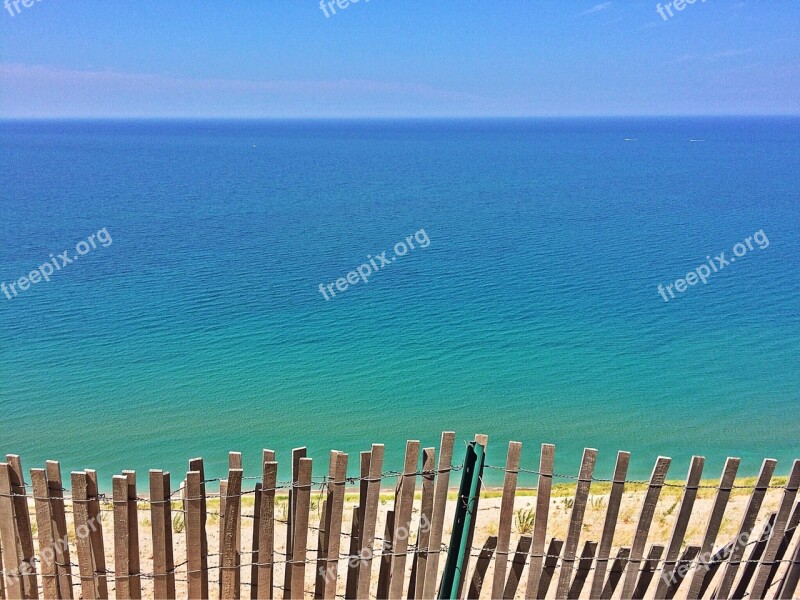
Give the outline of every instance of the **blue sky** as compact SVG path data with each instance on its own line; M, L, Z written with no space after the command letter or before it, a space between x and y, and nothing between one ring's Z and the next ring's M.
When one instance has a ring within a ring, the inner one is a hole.
M326 17L317 0L25 0L33 5L0 10L0 117L427 117L738 114L800 114L800 3L796 0L698 0L663 20L651 1L541 0L362 0Z

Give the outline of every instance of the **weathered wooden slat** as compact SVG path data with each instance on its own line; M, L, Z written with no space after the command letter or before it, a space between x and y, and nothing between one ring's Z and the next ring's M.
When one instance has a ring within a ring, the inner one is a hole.
M514 503L519 469L522 444L513 440L508 447L502 496L499 518L497 546L492 585L492 598L501 598L505 587L511 530L514 513Z
M254 490L254 504L252 522L252 534L250 559L250 596L251 600L256 600L258 597L258 574L259 538L262 492L263 482L256 482Z
M359 522L361 511L360 506L353 506L352 515L351 530L345 591L345 599L355 599L357 594L358 574L358 566L360 562L359 555L360 544L359 540L360 522Z
M94 569L91 544L89 537L88 484L88 477L86 472L71 472L71 482L74 526L76 539L75 544L77 552L82 595L82 599L93 600L99 598L95 582Z
M602 592L606 574L618 516L630 459L630 452L620 451L617 456L601 539L597 551L597 558L590 591L590 598L598 598Z
M237 551L235 556L236 564L235 576L237 589L241 590L241 500L240 498L239 507L239 513L237 518L236 533L236 545ZM229 454L229 469L243 469L242 453L231 451Z
M477 558L466 596L466 600L477 600L480 596L480 594L491 559L496 549L498 539L497 536L489 536L483 546Z
M286 553L287 559L293 555L294 543L294 532L295 514L297 499L297 489L299 474L299 461L307 456L307 447L293 448L292 455L292 485L289 490L288 501L288 515L287 530ZM292 597L292 570L291 565L287 563L284 573L284 590L283 599L287 600Z
M652 473L639 518L622 586L621 599L626 600L632 598L638 576L639 567L642 561L647 540L655 510L665 478L671 462L671 458L663 457L658 457Z
M766 585L766 589L771 589L774 578L789 547L796 528L800 520L800 503L794 505L795 506L792 512L777 552L770 568L767 578Z
M547 594L552 579L559 562L559 558L564 544L564 541L553 538L550 543L547 550L547 555L545 558L538 585L537 598L545 598Z
M701 456L693 456L690 465L677 516L672 531L665 556L662 574L659 578L654 596L654 600L665 600L668 591L670 578L677 565L677 562L697 495L704 465L705 458Z
M316 572L314 598L323 598L327 573L327 567L328 563L327 556L328 549L327 536L330 529L330 525L332 509L332 489L330 482L335 481L335 475L337 451L331 450L329 457L329 466L325 490L326 496L322 504L322 516L318 530L317 555Z
M398 478L398 487L396 493L396 498L399 502L395 516L395 523L393 539L393 553L390 573L389 592L389 600L400 600L405 584L405 571L410 533L412 511L417 478L420 444L419 440L408 440L406 447L403 475Z
M63 483L60 468L60 463L56 461L46 461L46 470L52 519L52 528L56 543L54 548L55 552L55 559L58 577L59 598L72 600L73 596L71 568L66 519L66 512L63 497Z
M639 600L644 598L656 571L661 557L664 551L664 546L653 544L647 558L643 564L633 595L634 600Z
M754 527L762 504L777 463L775 459L764 459L758 477L744 513L742 519L738 534L733 543L730 555L719 586L714 594L718 598L727 598L739 569L745 549Z
M0 463L0 539L3 545L3 563L6 573L6 580L5 593L8 598L24 598L22 579L19 566L23 561L21 548L17 542L17 534L14 517L14 496L11 490L11 466L7 463Z
M18 539L22 555L22 560L19 564L19 569L22 575L23 593L25 598L38 598L38 585L34 559L35 553L27 495L21 461L19 455L7 454L6 459L10 469L9 473L13 497L15 521Z
M298 466L298 476L295 498L295 518L293 530L293 545L291 569L291 598L296 599L303 599L305 592L304 584L306 568L310 499L312 480L312 458L300 458Z
M140 551L139 536L138 513L138 504L136 472L132 470L123 470L122 473L126 478L127 482L127 505L128 515L127 519L128 531L128 547L129 590L130 596L132 600L142 599L141 584Z
M743 598L746 593L749 586L758 567L758 564L770 538L770 533L774 525L778 513L770 513L764 523L760 533L752 547L749 555L745 562L731 598Z
M622 577L627 565L630 552L630 548L625 547L621 547L618 551L616 556L609 570L607 578L600 596L601 600L609 600L614 593Z
M550 444L542 444L540 457L534 529L531 548L531 560L526 588L525 599L531 599L537 597L544 560L544 546L546 539L555 452L555 446Z
M731 492L732 487L741 459L729 457L726 461L709 518L706 525L706 530L701 544L701 548L697 563L690 581L688 597L693 598L699 597L700 590L708 568L707 564L717 536Z
M431 522L433 510L435 475L435 448L424 448L423 452L422 467L422 485L420 515L416 546L412 567L412 572L409 584L408 599L423 598L424 583L431 529Z
M271 599L273 595L274 567L275 517L275 497L277 481L278 462L266 460L262 466L262 481L259 524L258 574L257 597L261 599ZM274 453L270 456L274 458Z
M202 561L202 533L201 506L202 494L201 490L202 484L202 479L199 471L188 471L186 477L186 496L185 505L186 513L185 522L188 592L189 598L205 598L203 591L202 572L203 568Z
M389 588L389 582L392 562L393 540L395 525L395 510L388 510L386 514L384 537L380 559L378 580L375 594L377 598L385 599L388 598Z
M172 545L172 530L170 496L170 480L169 473L158 470L150 470L149 474L153 552L154 592L155 598L175 599L175 587L174 564Z
M792 468L786 483L781 501L770 537L759 564L752 587L750 597L755 598L762 598L767 588L771 567L780 547L792 507L800 485L800 459L793 461Z
M241 550L238 526L241 516L241 490L243 472L241 468L229 468L228 475L227 496L225 504L225 525L223 537L219 542L222 550L221 563L221 587L222 591L221 598L234 600L240 598L239 558Z
M778 591L775 597L781 600L794 598L793 597L800 580L800 540L798 540L789 566Z
M425 573L420 573L420 577L424 577L423 591L419 599L436 597L441 543L451 469L455 432L442 432L439 457L434 493L433 508L428 545Z
M574 500L570 515L570 519L561 564L555 598L560 599L566 599L568 595L581 531L597 456L597 449L586 448L583 454Z
M274 462L275 458L275 451L268 449L262 449L262 481L257 484L255 493L252 543L250 585L250 594L251 600L255 600L261 597L259 593L261 561L261 551L262 537L261 532L265 529L261 524L261 518L274 519L274 506L270 509L269 516L263 516L268 512L261 508L263 501L269 497L265 493L266 479L264 469L265 463ZM270 540L269 557L270 580L268 584L270 597L272 592L272 569L274 536L274 521L272 521L269 526L273 532L273 536ZM274 503L274 490L269 500ZM275 487L274 481L270 487Z
M678 561L677 566L672 575L666 596L668 600L674 598L682 583L691 569L692 563L698 555L700 551L700 546L688 546Z
M369 594L372 571L373 550L381 480L381 471L383 463L384 444L372 444L369 478L367 489L366 506L364 511L363 522L361 526L359 568L357 589L356 593L358 598L367 598Z
M514 598L522 576L532 541L532 536L524 535L519 539L507 580L503 595L503 600L510 600Z
M327 537L327 560L325 586L323 597L327 599L335 598L338 575L338 567L341 542L341 534L348 459L348 454L338 451L336 459L334 478L330 485L330 508L329 533Z
M0 575L0 600L6 600L5 579L5 575ZM0 570L4 569L3 557L2 548L2 543L0 538ZM9 571L9 577L11 574Z
M201 598L205 599L209 597L208 554L208 544L206 527L207 521L207 502L204 463L200 456L189 461L189 471L197 471L200 475L200 520L201 542Z
M713 554L707 565L708 567L707 571L704 576L702 584L698 593L700 598L704 598L708 589L716 574L724 562L727 561L733 548L733 543L728 543Z
M58 598L58 590L57 571L55 563L54 541L52 526L52 518L46 473L45 469L35 469L30 470L36 518L38 544L41 568L42 587L43 597L47 600Z
M418 541L413 553L412 562L406 598L410 600L414 599L416 590L417 575L419 550L419 543Z
M361 547L360 543L361 529L366 502L371 455L371 451L361 451L360 456L359 487L359 502L354 511L354 515L351 524L351 531L345 595L348 600L356 597L357 591L360 562L358 555Z
M221 598L222 590L222 578L223 571L221 557L222 557L225 526L225 519L228 491L228 479L221 479L219 487L219 512L218 555L220 556L219 565L219 574L217 586L218 592ZM287 549L287 557L290 556Z
M92 551L93 568L97 593L100 598L108 598L108 591L103 532L100 512L98 479L96 470L86 469L88 504L89 534Z
M112 480L113 508L114 542L115 584L115 595L118 600L130 600L129 531L128 520L129 516L128 503L128 478L124 475L113 475Z
M590 541L586 541L577 564L577 568L568 593L568 598L573 599L579 598L593 563L598 544L597 542Z

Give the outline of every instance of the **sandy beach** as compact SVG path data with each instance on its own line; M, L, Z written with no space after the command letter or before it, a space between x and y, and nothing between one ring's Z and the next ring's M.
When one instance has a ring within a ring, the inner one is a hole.
M497 533L502 491L497 489L486 489L481 496L467 583L471 578L476 556L487 539ZM647 545L668 543L683 491L678 481L664 488L658 502ZM621 546L631 545L644 494L644 486L632 484L623 497L611 555ZM548 537L565 538L575 486L569 484L554 485L551 501ZM586 510L579 551L585 540L599 541L607 506L607 484L599 484L593 487ZM174 561L176 566L176 590L179 597L186 597L186 541L181 501L172 504ZM210 498L208 502L209 581L212 598L218 598L220 521L218 499ZM699 493L683 545L700 545L715 495L714 482L708 481ZM251 494L243 496L241 541L242 597L250 597L253 498ZM720 547L735 538L751 490L745 487L734 489L714 548ZM513 553L520 536L531 533L532 519L523 518L535 508L536 490L524 489L517 492L514 505L515 516L510 548ZM288 497L276 495L275 585L282 585L286 544L286 519L288 511ZM138 509L141 569L143 574L153 573L150 508L143 501ZM381 494L376 535L375 556L372 564L373 578L377 581L380 565L380 546L386 522L386 513L393 508L393 490L387 488ZM111 502L102 502L101 513L107 570L114 572L113 510ZM312 497L308 548L315 549L322 510L323 496L317 491ZM343 524L342 555L347 552L352 511L358 497L355 489L346 493ZM782 493L780 489L770 489L761 509L755 531L759 531L765 516L777 509ZM443 544L449 543L457 493L454 488L450 493L444 524ZM317 555L310 549L306 574L306 597L313 597ZM78 564L71 503L66 501L71 562ZM420 494L416 493L410 541L412 551L419 525ZM340 560L337 594L344 594L346 563L346 558ZM489 598L494 564L492 560L486 573L487 583L483 587L481 598ZM153 578L142 577L143 597L153 597ZM519 583L515 597L523 598L527 577L527 566ZM739 479L737 486L752 486L752 479ZM406 582L410 576L412 559L406 561ZM114 595L113 578L109 577L109 594ZM77 567L73 567L73 582L78 586ZM588 597L588 582L581 597ZM275 589L276 598L282 596L282 590ZM440 573L444 566L444 556L439 564ZM785 570L782 565L777 577Z

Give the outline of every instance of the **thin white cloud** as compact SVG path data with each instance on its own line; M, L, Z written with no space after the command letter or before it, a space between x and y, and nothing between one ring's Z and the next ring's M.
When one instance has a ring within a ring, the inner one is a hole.
M713 54L707 57L708 60L717 60L717 59L734 57L748 54L754 51L752 49L746 49L742 50L731 50L719 52Z
M610 8L612 2L608 1L595 5L589 9L579 14L579 16L584 16L604 11Z

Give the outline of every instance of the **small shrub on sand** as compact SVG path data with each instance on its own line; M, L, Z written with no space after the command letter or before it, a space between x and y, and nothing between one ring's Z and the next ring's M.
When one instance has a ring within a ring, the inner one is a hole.
M173 518L172 524L174 533L182 533L185 529L185 518L183 513L177 513Z
M535 518L535 510L532 508L528 509L518 509L515 514L515 519L517 532L523 535L532 533L534 528Z

